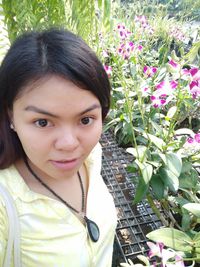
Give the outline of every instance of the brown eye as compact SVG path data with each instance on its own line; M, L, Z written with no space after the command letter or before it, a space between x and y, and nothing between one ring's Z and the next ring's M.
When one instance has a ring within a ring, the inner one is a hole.
M48 125L48 121L45 119L40 119L35 122L36 126L41 127L42 128L47 126Z
M81 122L83 125L87 125L92 123L93 119L89 117L85 117L81 119Z

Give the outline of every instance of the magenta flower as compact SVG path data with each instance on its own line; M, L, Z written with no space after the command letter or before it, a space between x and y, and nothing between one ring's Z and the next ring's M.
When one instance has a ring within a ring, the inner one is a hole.
M173 38L179 41L183 41L185 38L185 36L183 32L177 27L173 27L169 32L169 35Z
M190 137L188 137L186 141L186 142L190 144L194 143L194 139Z
M199 97L200 97L200 83L193 81L192 81L189 86L190 86L190 92L192 95L193 99L195 99Z
M197 68L193 68L189 70L189 71L193 78L193 80L200 80L200 70Z
M155 95L159 96L163 96L172 95L175 89L177 88L178 84L175 80L170 81L170 82L166 80L163 81L156 85L156 89L158 90L155 91Z
M118 50L118 53L125 59L129 59L131 55L135 48L135 47L134 43L130 41L131 42L127 42L120 45L117 50Z
M155 256L157 256L162 259L162 265L163 267L167 266L166 264L169 259L175 257L175 252L173 251L168 250L164 249L164 244L160 242L158 242L155 244L152 242L147 242L147 246L148 245L150 249L148 257L151 258Z
M200 149L200 133L196 133L198 134L193 134L192 136L188 137L184 145L184 150L185 148L188 153L188 151L194 154L195 153L199 151Z
M146 28L148 25L147 18L143 15L139 16L135 16L134 22L135 21L137 23L138 23L144 28Z
M150 249L149 254L149 258L155 257L156 256L160 258L161 260L161 265L159 266L166 267L177 267L175 266L181 267L185 267L184 263L181 257L175 251L167 249L164 249L164 244L160 242L158 242L155 244L152 242L147 242L147 246L148 245ZM173 261L177 261L174 263L170 263L169 260L170 259Z
M190 84L189 85L190 89L190 93L191 93L193 98L195 99L199 97L200 95L200 70L197 68L193 68L189 70L192 80Z
M143 96L147 96L150 95L151 91L150 88L146 87L142 87L141 89L142 93Z
M154 74L157 72L157 68L155 67L144 66L143 71L147 77L151 77L155 75Z
M142 45L138 45L137 49L140 51L142 51L143 47Z
M189 80L190 81L189 86L189 92L192 96L193 99L200 97L200 69L196 68L195 68L188 69L183 69L182 72L182 76L185 80Z
M185 267L184 263L182 259L183 258L178 255L176 255L175 258L175 263L170 263L170 262L166 264L166 267Z
M104 68L109 78L112 74L112 67L107 65L104 65Z
M194 135L194 140L198 143L200 143L200 133Z
M177 82L173 80L169 82L170 81L165 80L156 85L156 89L153 94L150 98L151 102L152 100L152 105L156 108L163 106L170 102L174 97L174 90L177 88L178 84Z
M154 108L158 108L165 105L167 103L166 99L159 98L152 95L150 98L151 101Z
M153 34L154 32L153 28L150 26L148 22L146 17L143 15L139 16L135 16L134 22L135 20L136 25L139 25L140 29L141 27L142 29L150 34Z
M127 38L127 37L131 35L131 32L126 28L124 24L119 24L117 25L117 29L120 39L123 40Z
M172 68L177 69L181 66L173 60L171 58L171 61L170 59L168 63Z

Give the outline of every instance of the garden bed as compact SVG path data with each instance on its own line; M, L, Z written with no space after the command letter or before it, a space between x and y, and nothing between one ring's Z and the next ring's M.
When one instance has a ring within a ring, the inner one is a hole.
M145 200L136 205L132 204L135 191L135 187L133 182L134 178L133 174L128 173L126 170L127 165L131 162L132 156L123 150L125 149L119 148L112 135L109 131L102 135L101 142L103 150L102 173L103 178L108 188L114 199L115 205L117 210L118 220L113 261L113 267L118 267L120 262L125 262L129 259L135 261L136 256L140 254L146 255L148 251L148 247L146 243L146 234L162 226L162 224Z

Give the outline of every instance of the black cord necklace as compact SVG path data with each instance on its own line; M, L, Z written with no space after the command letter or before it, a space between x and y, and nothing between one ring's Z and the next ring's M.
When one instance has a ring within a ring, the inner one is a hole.
M79 172L77 172L81 189L82 197L82 205L81 212L80 212L73 207L63 199L55 192L45 183L37 176L31 168L28 162L27 158L24 159L24 160L27 167L30 172L33 176L35 178L49 191L65 205L76 213L80 215L81 215L84 220L85 221L89 236L93 242L97 242L99 238L100 234L99 228L97 224L93 221L87 218L85 214L85 194L82 180Z

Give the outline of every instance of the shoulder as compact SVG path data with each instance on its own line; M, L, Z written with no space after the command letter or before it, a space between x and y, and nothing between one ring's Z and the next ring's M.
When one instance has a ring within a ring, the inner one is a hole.
M4 198L3 197L1 191L0 192L0 238L1 242L5 243L6 237L8 233L8 221L6 209L5 204Z
M95 171L95 173L100 173L101 169L102 157L102 149L100 143L96 143L98 144L95 146L86 160L86 164L87 168L89 171L89 172L93 171L91 172Z

